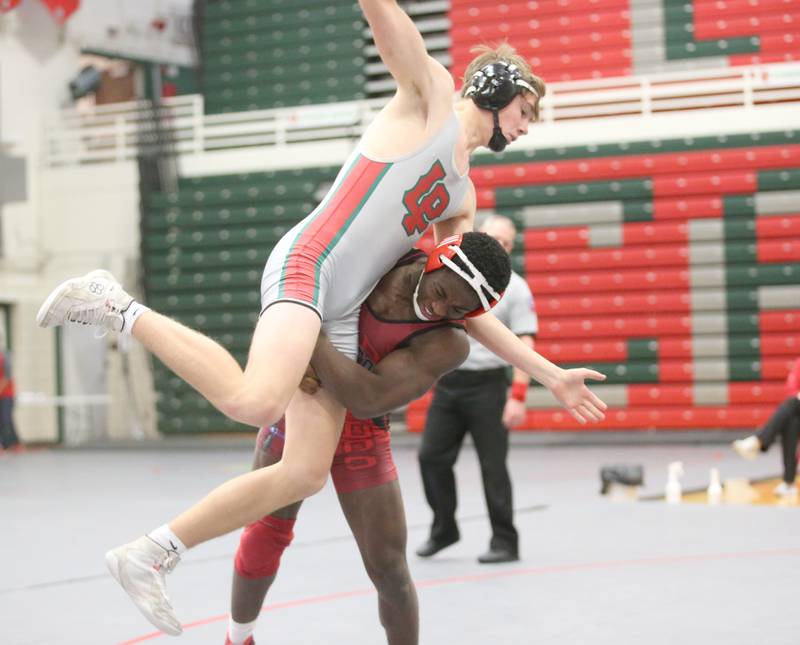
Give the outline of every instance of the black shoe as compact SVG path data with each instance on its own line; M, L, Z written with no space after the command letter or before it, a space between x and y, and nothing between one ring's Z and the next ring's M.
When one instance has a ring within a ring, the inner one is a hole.
M430 557L447 547L459 541L458 536L452 538L441 540L428 539L416 549L416 555L425 558Z
M490 564L512 562L520 560L519 559L518 551L505 548L490 548L489 550L478 557L478 562L484 564Z

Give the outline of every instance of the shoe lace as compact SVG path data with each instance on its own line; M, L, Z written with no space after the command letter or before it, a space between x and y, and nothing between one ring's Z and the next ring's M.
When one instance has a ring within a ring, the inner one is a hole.
M180 557L178 553L173 551L168 551L167 554L161 564L163 570L167 573L171 573L180 561Z
M67 319L71 322L84 325L102 325L106 316L111 315L121 316L123 313L123 307L111 297L106 297L103 301L95 303L91 305L74 307L68 314ZM103 339L108 333L107 329L100 328L95 330L94 339Z
M95 325L101 323L105 315L113 308L109 306L108 299L102 303L84 307L76 307L69 312L67 318L71 322L86 325Z
M177 551L165 548L158 542L154 540L148 534L147 538L165 552L162 558L157 561L158 569L164 573L171 573L180 561L180 556Z

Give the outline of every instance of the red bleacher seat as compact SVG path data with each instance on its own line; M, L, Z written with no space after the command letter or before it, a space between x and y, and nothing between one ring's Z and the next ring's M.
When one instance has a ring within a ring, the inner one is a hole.
M797 54L796 51L782 53L765 55L756 55L744 54L728 56L729 63L734 66L764 65L774 63L790 62L796 60L800 60L800 54Z
M692 341L690 337L681 337L677 338L659 338L658 343L658 353L659 359L691 359L693 354L692 349Z
M757 255L759 263L774 262L800 262L800 240L796 239L783 239L775 241L759 241L757 248Z
M685 314L674 314L670 312L657 315L628 312L617 316L593 316L588 318L554 315L540 318L540 325L537 339L601 338L614 337L627 339L658 337L663 338L675 335L684 336L691 332L691 319Z
M529 410L525 426L534 429L596 431L606 429L692 429L700 427L716 428L744 428L751 429L763 423L772 411L773 406L769 405L724 406L684 408L680 407L661 407L631 408L623 410L611 408L606 412L606 419L598 423L584 426L564 411L548 411Z
M669 292L657 292L641 293L618 295L569 296L551 297L546 296L537 298L537 312L541 317L558 316L594 316L619 312L646 311L654 313L689 313L691 302L688 292L681 293Z
M763 50L764 40L768 34L773 38L782 36L787 30L800 25L800 12L796 5L788 11L782 11L770 14L765 13L754 15L752 4L748 15L726 15L721 18L719 13L709 19L705 15L705 11L701 11L700 16L696 13L694 22L695 30L694 35L695 39L711 39L745 37L756 35L760 36ZM772 32L779 32L779 36L772 36Z
M693 430L699 427L752 429L761 425L770 415L774 409L774 402L766 404L757 403L725 406L699 406L690 408L680 405L630 407L626 409L608 408L605 421L584 426L564 410L528 410L524 428L533 431L541 430L570 431L579 430L583 432L599 431L613 429L644 430L648 429L671 430ZM427 403L408 408L406 415L408 429L412 432L421 432L424 426Z
M762 356L771 356L775 355L781 357L788 355L800 355L800 333L795 332L787 334L783 333L777 334L762 334L760 338L760 349Z
M723 200L717 196L696 196L691 198L673 197L659 197L653 199L653 216L655 220L714 218L722 217L724 204Z
M647 245L660 244L668 244L677 242L684 243L688 240L688 228L685 223L661 222L657 223L633 223L625 225L623 229L623 242L625 246Z
M757 176L755 171L721 171L717 172L692 173L658 176L653 179L653 193L655 197L719 194L733 194L752 193L757 190Z
M529 275L528 283L533 293L540 294L562 294L595 293L599 291L612 291L620 293L627 291L640 291L652 288L657 285L660 289L687 289L689 285L689 273L685 270L669 269L647 270L635 270L610 272L587 268L575 273L554 275Z
M784 384L778 383L746 382L732 382L728 384L728 398L731 404L741 405L742 404L750 404L769 403L776 404L782 401L786 396L786 389Z
M666 385L632 384L627 386L627 394L628 404L630 408L660 406L688 406L693 405L693 388L683 385Z
M481 20L509 18L520 18L534 16L561 16L567 14L593 13L600 9L607 10L612 9L627 10L629 6L629 0L509 0L499 5L493 0L455 0L451 3L449 14L451 20L467 23Z
M777 357L766 357L761 359L761 376L766 380L772 380L781 381L785 380L786 376L790 371L797 357L796 353L787 356Z
M726 192L725 185L738 179L741 173L764 169L777 169L800 165L800 145L783 145L779 146L766 146L762 149L738 148L716 151L706 151L636 155L621 157L519 163L478 167L472 170L471 177L477 186L504 187L548 183L629 179L652 177L663 177L663 183L677 182L683 177L706 178L712 188L711 193ZM714 177L719 177L719 183L714 183ZM691 194L685 191L677 194ZM665 194L674 195L675 191Z
M789 332L796 331L800 326L800 313L795 310L782 310L778 311L774 310L770 311L769 310L759 312L759 329L762 334L768 332L776 331Z
M587 248L589 239L589 232L588 227L583 226L581 227L568 227L557 229L544 230L536 229L527 229L523 231L523 248L526 250L545 250L549 248L563 249L578 248Z
M549 81L604 77L630 74L632 69L629 0L603 0L510 1L502 3L468 0L453 0L449 9L452 70L459 76L472 58L471 46L478 42L496 42L507 40L529 61L537 72Z
M563 275L577 270L584 276L587 271L598 272L611 268L623 269L665 267L687 267L689 254L687 245L665 244L650 248L633 246L622 248L599 248L576 251L572 250L539 253L535 251L525 252L525 270L530 277L538 281L546 278L553 269Z
M800 215L789 215L781 216L773 215L769 217L756 219L756 230L759 241L770 238L787 238L791 240L796 239L800 236ZM800 203L797 208L800 210Z
M495 194L494 189L486 188L476 188L476 199L478 208L483 209L493 208L495 205Z
M595 340L564 342L557 342L544 340L537 343L537 351L557 362L570 362L627 361L627 343L617 340Z

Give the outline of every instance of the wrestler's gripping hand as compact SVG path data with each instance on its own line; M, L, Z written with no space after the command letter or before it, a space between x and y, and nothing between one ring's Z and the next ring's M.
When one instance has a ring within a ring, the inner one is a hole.
M584 423L591 421L600 421L604 419L607 405L585 385L584 381L588 379L602 381L606 378L605 374L586 368L563 369L550 389L558 400L579 422Z
M299 385L299 389L306 394L313 395L318 391L321 386L321 382L317 376L313 367L309 365Z

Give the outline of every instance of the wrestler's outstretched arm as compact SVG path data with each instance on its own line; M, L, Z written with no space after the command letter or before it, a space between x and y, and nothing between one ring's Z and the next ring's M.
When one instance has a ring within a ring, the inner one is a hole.
M602 380L606 378L602 373L585 368L569 369L565 370L550 362L526 344L489 312L481 316L467 320L467 332L486 347L512 365L525 372L550 390L559 402L580 422L603 420L607 405L584 384L585 379ZM475 207L474 190L473 186L472 200L466 199L463 213L446 221L434 223L435 238L437 243L447 236L472 230Z
M431 98L431 93L437 91L431 63L438 65L428 54L421 34L411 19L399 6L395 0L358 0L372 33L373 38L380 57L397 83L399 92L408 92L424 102Z
M311 363L322 385L357 418L372 418L386 413L408 403L426 392L440 376L458 367L466 358L469 352L469 346L466 336L461 330L449 327L432 330L416 336L408 347L394 350L382 360L370 371L336 350L324 335L320 335Z
M607 405L584 384L585 379L605 380L605 374L587 368L563 369L549 361L528 346L523 342L490 312L467 320L467 330L469 334L507 362L524 371L551 391L558 401L580 422L603 420Z

